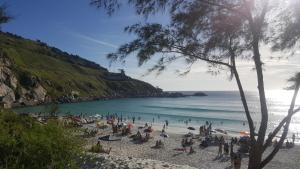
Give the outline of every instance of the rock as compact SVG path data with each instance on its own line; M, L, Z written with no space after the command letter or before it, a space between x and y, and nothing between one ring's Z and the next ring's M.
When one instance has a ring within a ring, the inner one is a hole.
M3 105L4 108L9 108L11 107L13 102L15 102L15 95L13 90L9 87L3 83L1 83L0 86L0 95L1 101Z
M10 108L15 101L16 101L16 97L14 91L17 87L17 79L10 69L11 64L10 60L6 57L5 57L3 53L0 53L0 96L1 102L3 107L8 108Z
M197 92L192 95L194 96L206 96L208 95L203 92Z
M32 92L33 90L34 100L36 100L38 102L44 102L46 97L47 92L40 84L36 84L36 86L37 87L33 88Z

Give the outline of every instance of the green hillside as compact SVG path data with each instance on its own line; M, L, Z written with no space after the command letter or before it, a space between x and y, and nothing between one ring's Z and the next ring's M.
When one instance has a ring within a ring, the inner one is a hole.
M0 49L3 57L6 57L11 63L10 68L18 81L14 91L17 100L21 93L20 88L29 89L39 84L47 91L47 97L55 100L66 99L71 96L80 99L102 98L109 97L135 97L155 95L162 91L147 83L133 79L121 73L110 73L106 69L95 63L82 58L76 55L69 54L54 47L50 47L43 42L30 40L8 33L0 33Z

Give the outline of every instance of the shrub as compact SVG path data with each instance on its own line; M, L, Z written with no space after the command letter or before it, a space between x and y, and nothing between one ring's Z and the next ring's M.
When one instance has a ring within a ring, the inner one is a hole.
M41 169L45 168L54 169L79 168L79 162L77 161L81 151L81 141L59 123L56 121L51 121L44 125L39 123L31 117L24 115L17 115L16 113L5 111L0 111L0 168L19 169Z
M97 145L93 145L90 150L90 152L95 153L102 153L103 152L103 148L101 144L95 144Z

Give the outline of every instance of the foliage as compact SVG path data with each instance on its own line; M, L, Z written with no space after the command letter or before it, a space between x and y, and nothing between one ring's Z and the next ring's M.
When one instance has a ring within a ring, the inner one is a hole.
M10 20L11 22L12 17L8 15L6 11L7 11L7 8L5 4L1 4L0 7L0 31L1 29L1 25L9 22Z
M295 89L296 88L297 80L299 83L300 79L300 73L296 73L294 76L287 80L291 83L291 87L290 85L287 89Z
M136 54L140 66L159 54L161 57L158 62L148 72L156 71L158 74L166 69L168 65L176 60L185 59L188 68L181 73L185 74L188 73L195 62L200 61L204 61L208 63L208 68L209 72L218 73L221 71L226 70L231 72L231 78L235 78L250 130L251 144L248 167L252 169L257 169L265 167L267 163L271 161L279 149L287 135L290 119L299 109L295 108L295 100L297 96L300 83L296 83L294 93L291 104L286 116L269 136L267 140L265 140L267 133L269 114L264 85L263 70L264 63L260 51L261 47L266 45L271 46L274 51L280 52L284 56L288 56L292 55L299 49L300 39L300 21L299 0L279 0L275 1L265 0L153 0L91 0L91 4L97 7L106 9L107 13L111 15L124 4L128 4L134 7L136 14L147 18L160 12L166 12L170 18L170 23L165 24L153 23L140 23L129 26L125 28L126 32L136 35L135 39L125 44L120 46L116 52L106 55L112 62L119 61L123 61L128 56L132 54ZM237 67L236 59L246 59L253 60L257 77L257 83L260 105L260 123L258 128L254 127L251 111L249 108ZM281 130L283 131L278 145L268 154L264 155L266 148L272 140ZM255 138L255 133L259 134Z
M102 153L103 152L103 148L101 144L95 144L97 145L93 145L90 150L90 152L97 153Z
M34 169L49 168L54 169L79 168L78 163L74 160L79 157L81 150L81 143L80 139L72 135L72 133L67 130L56 121L51 121L45 125L40 124L35 120L27 115L18 115L12 112L2 111L0 115L0 168L19 169Z

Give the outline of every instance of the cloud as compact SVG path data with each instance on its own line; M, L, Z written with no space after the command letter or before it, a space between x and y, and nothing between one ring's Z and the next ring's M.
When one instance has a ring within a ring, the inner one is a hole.
M108 42L104 41L94 38L93 37L78 33L73 33L71 34L82 39L95 43L97 43L97 44L109 47L116 49L118 48L118 46Z

